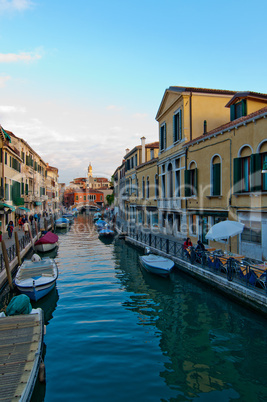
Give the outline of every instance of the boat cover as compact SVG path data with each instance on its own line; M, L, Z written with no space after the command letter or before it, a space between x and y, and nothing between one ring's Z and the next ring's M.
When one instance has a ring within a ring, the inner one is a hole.
M17 296L13 297L6 309L6 312L7 316L17 315L24 314L29 314L32 310L30 299L27 295L22 294Z
M57 242L58 240L58 236L50 231L48 232L38 240L35 243L35 245L44 244L53 244Z

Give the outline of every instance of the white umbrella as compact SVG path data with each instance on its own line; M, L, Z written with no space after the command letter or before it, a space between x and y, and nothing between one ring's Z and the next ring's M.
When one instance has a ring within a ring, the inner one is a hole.
M215 240L229 239L229 238L241 233L242 233L244 226L244 224L234 221L226 220L218 223L212 226L206 235L206 239Z

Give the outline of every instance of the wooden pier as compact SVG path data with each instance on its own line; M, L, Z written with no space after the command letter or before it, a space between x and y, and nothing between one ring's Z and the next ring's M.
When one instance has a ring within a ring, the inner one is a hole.
M31 397L39 370L42 354L44 330L43 310L38 309L38 313L34 314L10 316L0 318L0 401L29 401Z

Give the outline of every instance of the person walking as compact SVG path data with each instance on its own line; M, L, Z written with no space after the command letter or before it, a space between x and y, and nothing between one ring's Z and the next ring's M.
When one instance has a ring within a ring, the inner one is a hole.
M23 222L21 216L18 221L19 229L20 230L21 230L23 226Z
M28 234L29 232L30 227L28 222L26 221L23 226L23 229L26 236L27 232Z
M13 238L12 237L12 235L14 228L13 220L12 222L11 220L8 224L7 228L8 234L9 239Z

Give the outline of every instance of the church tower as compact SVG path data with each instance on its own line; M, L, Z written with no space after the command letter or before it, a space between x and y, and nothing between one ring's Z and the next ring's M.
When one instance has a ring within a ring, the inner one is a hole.
M87 176L88 176L87 181L87 186L88 188L92 188L92 170L91 161L88 167L88 171Z

